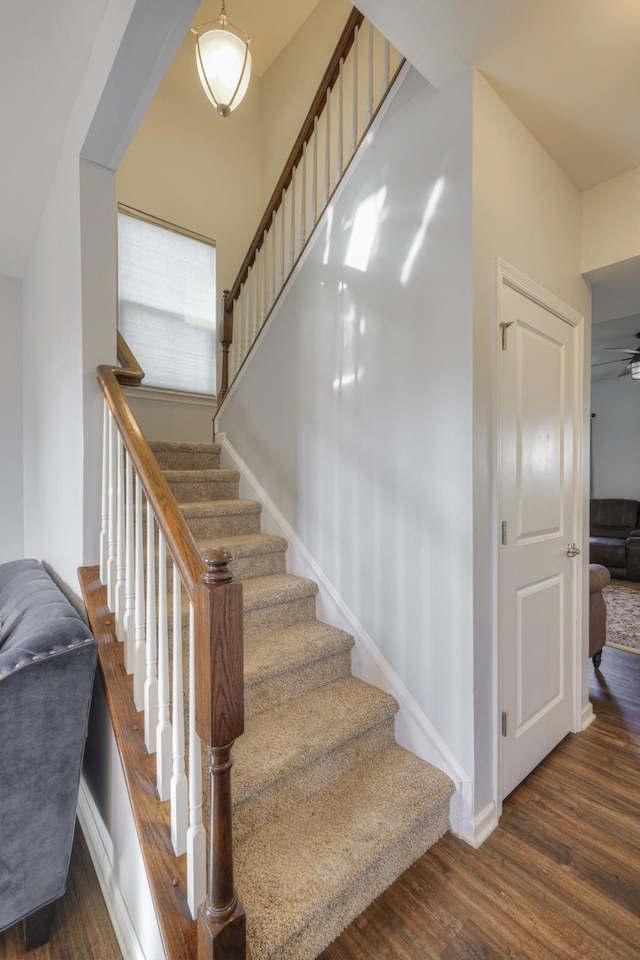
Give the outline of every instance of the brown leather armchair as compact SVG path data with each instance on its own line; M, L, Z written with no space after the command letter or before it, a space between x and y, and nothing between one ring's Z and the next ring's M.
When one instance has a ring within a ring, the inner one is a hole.
M591 503L590 544L590 563L605 565L613 578L640 582L640 502L636 500L618 499L593 499Z

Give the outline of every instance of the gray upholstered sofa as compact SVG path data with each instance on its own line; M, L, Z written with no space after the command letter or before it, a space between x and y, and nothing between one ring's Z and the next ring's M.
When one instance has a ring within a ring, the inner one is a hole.
M79 782L98 648L85 623L37 560L17 560L0 566L0 931L24 919L27 950L48 941L57 899L64 893L73 838Z

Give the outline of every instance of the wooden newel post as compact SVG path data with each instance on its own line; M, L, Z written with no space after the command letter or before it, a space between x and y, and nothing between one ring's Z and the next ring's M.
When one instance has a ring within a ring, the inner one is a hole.
M219 338L222 350L222 356L221 383L217 398L219 407L228 391L229 385L229 353L230 347L233 341L233 303L229 301L230 291L225 289L222 296L221 319Z
M224 549L211 549L202 554L207 567L195 592L196 662L196 730L208 750L208 767L210 774L209 874L207 896L198 913L198 960L246 960L246 929L245 912L234 888L233 869L231 775L233 742L244 730L244 705L242 585L236 580L228 564L234 557Z

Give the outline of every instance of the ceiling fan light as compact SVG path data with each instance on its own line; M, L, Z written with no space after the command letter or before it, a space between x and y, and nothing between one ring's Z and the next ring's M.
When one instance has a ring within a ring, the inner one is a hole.
M235 30L229 22L223 12L211 28L200 34L200 27L191 28L196 37L196 61L198 73L204 92L220 116L226 117L240 104L247 91L251 74L251 55L249 49L250 38Z
M630 375L632 379L636 380L640 380L640 358L631 361L630 366Z

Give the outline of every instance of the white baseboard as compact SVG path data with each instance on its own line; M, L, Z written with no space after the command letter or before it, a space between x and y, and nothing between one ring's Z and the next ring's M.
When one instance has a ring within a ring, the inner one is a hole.
M467 807L468 799L472 799L471 778L460 764L413 696L383 656L359 620L348 607L287 520L224 433L216 433L216 441L222 445L221 462L224 466L240 471L240 498L259 500L263 508L263 531L281 536L288 540L287 567L289 572L312 579L319 585L318 614L321 619L350 633L355 640L352 656L352 668L355 676L391 693L400 704L396 720L396 738L401 745L445 772L454 781L456 793L452 800L450 819L452 831L460 836L460 826L472 816L472 808Z
M78 819L96 872L102 893L114 930L124 960L147 960L119 887L113 864L113 848L109 834L83 776L80 783L77 813Z
M498 815L495 801L490 801L475 817L461 820L461 828L459 834L460 838L477 850L498 825Z
M596 716L593 710L592 702L588 701L583 706L581 720L581 730L584 731L596 720Z

